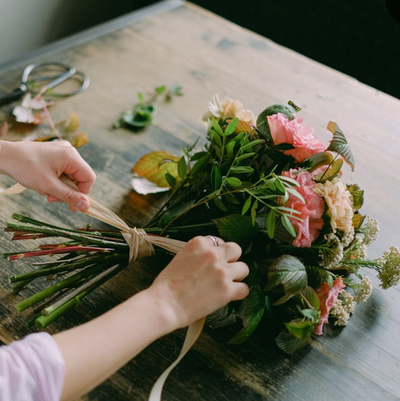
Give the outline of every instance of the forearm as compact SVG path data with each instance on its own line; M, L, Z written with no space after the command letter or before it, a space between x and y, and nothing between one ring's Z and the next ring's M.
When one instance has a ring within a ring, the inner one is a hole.
M58 344L65 361L66 369L62 400L72 400L86 393L101 383L135 356L156 339L172 331L176 328L166 308L151 290L144 290L103 315L85 324L64 332L55 335L54 339Z
M5 141L1 141L0 139L0 174L10 175L9 174L9 169L12 163L14 163L18 162L14 154L15 148L15 144L11 142Z

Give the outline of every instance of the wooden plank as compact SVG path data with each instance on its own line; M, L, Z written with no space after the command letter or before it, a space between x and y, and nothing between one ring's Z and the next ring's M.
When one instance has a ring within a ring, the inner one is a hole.
M325 127L330 119L337 122L347 135L356 159L356 173L345 172L348 182L356 182L367 192L363 211L381 221L381 236L371 248L371 257L376 257L391 244L399 241L400 216L396 208L400 193L400 180L394 169L400 149L400 101L228 22L187 2L184 6L139 20L126 27L58 51L54 48L40 56L40 60L58 60L72 65L90 75L92 85L87 92L61 102L52 109L54 120L62 119L72 111L77 111L92 141L79 151L96 171L98 178L92 196L110 207L130 224L144 224L162 203L163 195L140 197L130 190L131 167L145 152L162 149L179 155L181 147L205 135L205 127L200 119L214 93L238 99L256 115L271 104L291 100L303 108L301 115L325 143L331 138ZM261 329L242 347L227 346L227 341L234 332L234 328L215 330L207 328L194 348L172 374L165 388L165 400L201 399L222 400L273 400L277 401L330 399L351 401L362 399L400 400L400 346L396 336L400 328L399 305L400 293L399 289L381 290L374 275L370 274L376 288L371 300L359 306L346 329L328 328L327 334L293 357L286 356L276 348L272 340ZM154 381L178 354L185 332L179 331L159 340L102 385L84 398L88 400L145 400ZM147 260L124 272L86 299L79 308L48 329L50 333L62 330L90 319L149 285L165 261ZM135 102L137 92L150 92L156 85L177 82L183 86L185 95L169 103L161 104L153 126L138 134L111 128L114 120ZM88 222L98 225L85 216L69 213L64 205L47 205L39 195L29 192L7 199L1 199L0 220L5 222L13 212L21 212L55 223L62 221L66 225L81 226ZM29 266L22 262L14 266L2 260L0 276L0 341L8 342L27 334L31 329L25 327L23 317L12 309L18 297L10 295L7 278L14 271L29 271ZM4 90L16 87L22 68L16 68L0 74L0 88ZM19 247L1 234L0 248L13 250ZM0 186L6 179L0 177Z

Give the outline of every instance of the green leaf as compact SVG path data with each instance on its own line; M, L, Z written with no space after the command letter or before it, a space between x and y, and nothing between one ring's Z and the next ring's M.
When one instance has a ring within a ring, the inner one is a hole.
M256 152L249 152L251 153L246 153L241 155L236 158L236 161L238 161L246 159L251 157L256 154L254 153Z
M253 225L249 216L244 216L236 214L228 216L213 220L217 227L219 233L221 237L226 241L231 241L239 243L241 245L245 245L249 244L258 232L260 227L257 224Z
M199 159L194 165L191 170L191 174L192 176L196 174L196 172L204 168L208 163L210 156L208 153L207 154Z
M328 152L320 152L322 153L317 153L304 160L305 164L311 161L311 165L310 172L314 171L320 167L331 164L333 160L332 154Z
M239 174L250 173L254 172L254 169L252 167L248 166L235 166L237 167L232 167L231 172L236 173L234 174Z
M276 343L279 348L285 352L290 355L292 355L298 350L306 345L308 341L308 338L299 339L284 330L278 335L276 339Z
M242 215L245 215L246 213L249 209L251 205L252 199L252 198L250 195L244 204L242 210Z
M185 177L187 173L187 166L186 161L184 156L182 156L179 161L178 164L178 173L179 177L183 180Z
M214 161L214 162L211 173L211 184L213 189L216 190L220 188L222 183L222 177L219 165L217 161Z
M277 145L276 144L275 149L282 150L290 150L295 148L292 144L288 143L281 143Z
M166 90L166 86L164 85L163 85L156 87L155 90L157 94L161 94Z
M242 318L244 327L228 342L234 344L240 344L247 340L248 337L252 334L259 324L263 316L265 309L265 298L261 290L257 287L252 287L249 294L241 304L241 306L237 314Z
M334 178L340 171L342 167L343 163L343 159L338 159L333 162L329 168L322 173L315 176L314 180L319 183L323 183Z
M270 266L268 276L268 289L271 290L284 292L286 294L295 294L306 287L307 283L307 273L305 267L298 258L290 255L283 255L274 261L272 265Z
M167 172L165 175L165 178L170 187L173 188L175 187L176 181L175 177L171 175L171 174Z
M230 325L236 322L237 318L237 316L232 307L230 303L224 307L221 308L207 316L207 324L213 328L218 328Z
M289 232L292 237L296 237L297 235L297 234L292 224L289 219L286 215L282 215L281 217L281 221L286 230Z
M312 322L308 320L299 319L295 319L288 323L284 323L289 333L293 335L295 338L300 339L308 339L314 331L315 323Z
M256 199L251 209L251 216L252 224L255 225L256 215L257 210L258 206L258 200Z
M310 320L315 324L318 324L320 317L321 312L317 310L313 309L303 309L299 311L304 317Z
M226 136L228 136L232 134L235 130L238 124L238 118L234 118L228 125L225 129L224 134Z
M270 239L273 239L274 237L276 223L276 219L274 210L273 209L268 213L267 220L267 233Z
M259 139L252 141L241 147L241 152L245 151L246 150L254 147L255 146L259 144L264 143L264 140L262 139Z
M288 104L276 104L269 107L262 111L258 117L256 124L259 131L261 137L266 138L272 140L272 139L268 122L268 116L279 113L283 114L290 120L294 120L294 114L300 110L292 103Z
M215 204L221 211L225 212L229 211L228 210L221 199L217 197L213 198L213 200Z
M360 187L356 184L352 184L354 185L349 185L347 186L347 190L351 193L353 201L353 206L354 210L358 210L363 206L364 200L364 191L360 189Z
M162 228L164 227L173 220L173 219L187 210L193 205L195 201L191 199L191 201L181 204L174 206L166 210L162 215L159 221L158 226Z
M212 117L212 125L217 133L222 136L225 134L223 133L222 129L218 123L215 119L216 118Z
M211 129L210 132L217 146L221 148L223 147L222 141L220 136L215 130Z
M227 154L230 159L233 155L234 148L236 143L233 140L229 142L226 146Z
M302 296L307 299L308 302L311 306L313 308L317 311L319 311L320 305L319 298L317 294L313 288L309 286L306 286L301 292Z
M355 160L349 145L345 136L343 132L335 122L329 121L327 128L333 135L333 137L327 150L333 151L337 153L343 157L346 162L350 165L353 171L354 171Z
M228 177L227 179L226 177L226 182L231 186L235 188L237 188L241 186L242 185L242 181L239 179L235 177Z

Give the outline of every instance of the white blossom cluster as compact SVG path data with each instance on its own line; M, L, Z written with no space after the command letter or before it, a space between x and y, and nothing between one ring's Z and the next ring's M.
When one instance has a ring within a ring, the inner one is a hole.
M327 270L336 266L342 261L343 257L343 245L339 238L332 232L324 237L328 244L329 250L326 249L322 250L322 248L319 253L320 259L319 265Z
M370 278L366 276L362 276L361 282L360 282L358 286L358 290L354 298L356 303L359 303L364 302L368 299L372 292L373 287L372 282Z
M346 326L351 315L354 311L356 304L355 300L353 296L344 290L340 292L340 293L337 299L334 303L330 311L330 316L336 319L334 324L338 326Z
M368 246L369 245L376 240L377 237L379 232L379 224L377 220L369 216L368 217L368 221L364 226L363 224L362 231L364 235L363 242L363 243Z
M366 244L361 242L362 243L358 243L358 246L353 250L352 250L351 254L354 259L363 260L367 258L367 250L368 252L367 246Z
M385 289L397 285L400 281L400 252L398 247L391 246L389 250L384 252L382 257L379 259L380 269L379 273L379 277L382 283L381 286Z
M355 236L355 232L354 227L350 227L350 229L344 231L343 236L341 240L343 247L343 248L347 248L353 240Z

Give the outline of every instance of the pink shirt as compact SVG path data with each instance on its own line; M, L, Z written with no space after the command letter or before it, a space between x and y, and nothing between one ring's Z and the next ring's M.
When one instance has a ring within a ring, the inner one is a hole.
M55 401L60 400L63 386L65 367L64 361L60 350L57 344L51 336L44 332L29 335L22 340L14 342L7 346L0 346L0 401Z

